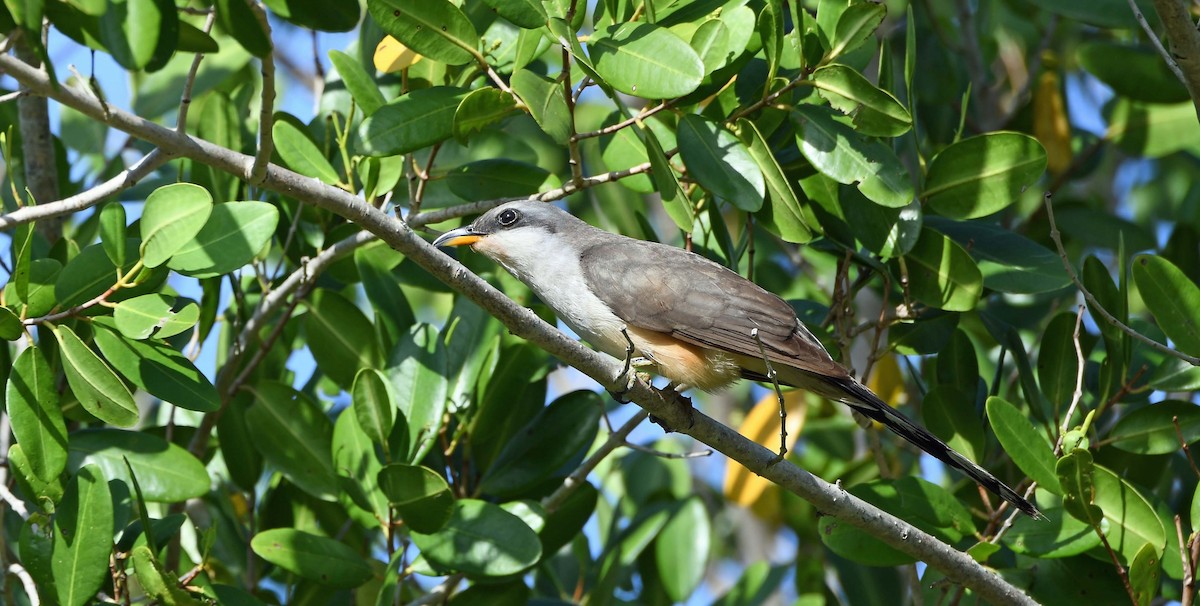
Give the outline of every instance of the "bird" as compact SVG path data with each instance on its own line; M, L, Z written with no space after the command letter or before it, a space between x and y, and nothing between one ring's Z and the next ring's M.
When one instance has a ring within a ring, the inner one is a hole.
M636 359L681 392L689 388L718 392L741 378L769 382L772 369L779 384L804 389L846 405L962 473L1033 518L1044 517L1034 505L1003 482L883 401L833 358L783 299L727 268L700 255L670 245L631 238L596 228L553 204L533 201L514 201L497 206L463 227L449 231L432 241L434 247L465 246L490 258L525 284L590 346L618 359Z

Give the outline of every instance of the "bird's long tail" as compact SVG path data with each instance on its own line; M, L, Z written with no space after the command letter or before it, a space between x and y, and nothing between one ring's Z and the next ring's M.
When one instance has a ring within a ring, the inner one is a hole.
M927 430L917 425L887 404L863 385L851 378L831 378L825 378L826 382L845 395L841 400L863 415L886 426L890 430L929 454L964 473L983 487L1016 506L1019 510L1036 519L1044 518L1040 511L1030 502L990 473L950 447Z

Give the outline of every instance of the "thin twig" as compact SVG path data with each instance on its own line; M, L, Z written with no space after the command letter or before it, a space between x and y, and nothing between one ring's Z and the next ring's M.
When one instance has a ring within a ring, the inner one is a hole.
M1190 606L1194 599L1195 562L1189 558L1188 544L1185 541L1182 526L1181 516L1177 514L1174 517L1174 522L1180 554L1183 571L1181 605L1186 606Z
M1173 349L1145 336L1123 323L1102 307L1093 294L1088 291L1079 278L1068 258L1055 221L1052 205L1052 195L1048 192L1044 197L1048 220L1050 224L1050 235L1056 247L1067 273L1074 284L1082 293L1089 304L1089 309L1094 313L1098 314L1112 325L1134 338L1162 353L1175 357L1195 366L1200 366L1200 358L1188 355Z
M759 329L756 327L751 330L751 337L755 340L767 372L767 378L771 381L776 395L779 408L780 432L780 448L777 457L780 462L785 458L787 451L787 440L786 419L787 415L785 399L775 371L759 335Z
M632 117L594 131L573 134L571 138L577 141L589 138L602 136L616 132L629 126L637 123L671 106L670 101L664 101L656 106L644 110Z
M1178 79L1183 84L1187 86L1188 82L1182 70L1170 52L1166 49L1157 35L1149 25L1144 15L1134 0L1127 0L1127 3L1135 19L1155 49L1165 62L1170 70Z
M204 57L204 53L197 52L194 57L183 86L180 105L177 118L176 131L180 133L186 133L187 125L187 119L192 99L191 95L200 64ZM205 20L203 31L206 35L210 32L215 22L216 12L210 11Z
M1176 433L1178 439L1182 449L1189 464L1194 473L1200 478L1200 471L1190 452L1189 445L1182 432L1180 424L1177 416L1173 416L1172 420Z
M274 105L276 95L275 80L274 45L271 39L271 28L264 9L253 0L246 0L253 11L272 47L261 60L262 88L259 124L259 145L253 161L246 175L247 180L254 185L261 185L266 175L266 170L274 151L273 133Z

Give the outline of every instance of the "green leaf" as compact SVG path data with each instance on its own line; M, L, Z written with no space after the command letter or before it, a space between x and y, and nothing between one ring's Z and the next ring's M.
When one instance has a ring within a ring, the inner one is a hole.
M304 395L285 385L266 381L250 389L256 401L246 412L246 423L254 428L255 444L267 462L278 470L300 489L319 499L334 500L338 493L338 485L331 456L332 444L332 424L322 411Z
M337 185L340 181L340 177L332 165L296 118L283 113L276 115L272 128L272 134L277 152L288 167L304 176L315 178L328 185Z
M126 215L124 206L119 202L110 202L103 207L100 212L100 233L101 243L113 266L124 266L126 262L125 256L126 250Z
M7 307L0 307L0 340L11 341L17 340L24 335L24 331L21 320L16 313Z
M543 556L551 556L557 553L578 535L596 510L599 494L598 490L591 484L585 481L563 501L548 511L543 527L539 532Z
M389 508L386 498L379 489L377 477L381 466L374 441L364 432L358 421L357 402L338 415L333 427L331 456L337 478L344 495L348 496L353 503L364 510L373 513L378 525L389 519ZM377 525L363 523L369 526Z
M138 70L150 66L157 53L166 53L166 57L153 62L160 68L174 50L178 34L178 18L176 9L173 3L156 0L108 0L106 10L99 15L99 34L104 45L119 65L129 70Z
M397 400L400 404L400 411L408 422L407 430L410 449L406 461L413 462L422 460L436 442L436 437L442 425L445 410L448 385L446 374L446 355L436 328L427 324L419 324L414 326L391 354L385 372L392 383Z
M1181 440L1190 445L1200 440L1200 408L1193 403L1176 400L1167 400L1135 410L1120 418L1109 434L1113 446L1123 451L1146 455L1153 455L1173 453L1182 449Z
M705 578L713 536L709 515L701 498L693 496L682 503L660 532L655 542L655 560L664 590L673 602L685 602Z
M984 278L984 286L990 289L1014 294L1033 294L1052 291L1067 286L1070 282L1057 253L1017 233L993 224L974 221L954 221L935 216L927 218L926 224L954 239L958 243L967 248L978 263Z
M1086 552L1101 545L1101 539L1090 526L1069 515L1060 507L1058 508L1043 508L1046 519L1040 520L1025 516L1019 516L1014 522L1010 532L1004 536L1004 544L1017 553L1042 558L1059 558L1071 556Z
M986 408L988 419L1003 449L1018 467L1041 487L1054 494L1061 495L1062 491L1055 469L1056 461L1050 445L1044 435L1038 432L1015 406L999 397L992 396L987 399Z
M511 83L513 91L527 106L531 115L544 132L556 143L565 144L571 136L572 117L568 108L562 84L525 69L513 73Z
M981 272L968 253L947 237L929 228L923 228L917 242L909 253L903 257L907 271L910 293L917 299L931 306L950 311L968 311L974 308L982 293L983 280Z
M912 119L909 113L899 101L888 92L876 87L857 70L843 65L834 64L823 67L813 73L813 82L821 96L829 102L834 108L851 117L856 130L863 135L875 137L897 137L908 131L912 125Z
M358 552L341 542L325 537L290 528L277 528L258 533L251 541L250 545L254 552L265 560L304 579L335 588L351 588L358 587L373 577L372 569Z
M174 301L171 297L158 293L151 293L126 300L117 304L113 314L116 328L124 335L133 339L146 339L161 325L174 315L171 308Z
M650 129L639 128L639 132L643 135L647 154L651 165L651 178L658 192L665 210L679 229L686 231L690 231L694 222L694 205L682 187L655 133Z
M385 466L378 472L378 485L391 505L395 506L402 519L413 531L428 534L439 531L450 519L455 501L449 486L444 478L432 470L422 466L393 463Z
M177 251L168 263L168 267L182 274L201 279L229 273L246 265L261 252L274 233L279 217L278 209L269 203L254 201L243 201L220 204L215 206L210 217L196 236Z
M134 548L130 555L137 579L147 597L157 602L171 606L200 606L202 602L190 596L180 585L178 580L165 573L150 547L143 544Z
M98 320L94 323L96 344L110 364L125 377L149 393L165 401L185 409L203 412L214 412L220 408L221 400L217 390L186 356L163 342L146 340L134 340L123 336L108 323Z
M386 378L380 371L368 367L359 370L355 377L351 391L354 411L359 425L370 439L387 450L388 438L396 421L397 404Z
M744 48L735 48L732 43L734 42L730 28L726 23L719 19L714 19L703 22L694 32L690 41L691 47L700 58L703 65L705 74L710 74L714 71L723 67L739 55Z
M461 65L472 61L479 42L479 36L471 22L460 9L446 0L424 0L420 3L406 0L367 0L368 11L385 33L389 34L414 51L430 59L450 65Z
M267 7L278 16L292 23L308 29L329 32L347 32L358 26L361 16L361 5L357 2L328 2L324 0L263 0Z
M985 438L982 426L976 412L974 391L965 391L960 387L950 384L939 384L929 391L923 400L921 412L928 429L956 450L973 460L980 460ZM939 354L939 371L944 363L943 356ZM948 349L942 353L954 350Z
M903 355L926 355L938 352L946 345L955 332L960 317L956 314L938 313L907 323L897 324L890 329L888 334L890 345L899 353Z
M313 296L304 319L304 329L309 338L310 350L320 370L343 388L349 388L353 383L359 368L377 368L381 359L373 325L353 303L333 290L319 289Z
M821 541L830 551L853 562L870 566L897 566L913 563L913 558L889 546L862 530L832 516L825 516L818 519L817 526Z
M1113 141L1128 154L1150 158L1157 158L1182 150L1196 151L1200 149L1200 124L1197 120L1194 105L1190 102L1170 104L1152 104L1133 101L1120 97L1107 107L1108 129L1104 136L1106 140Z
M356 268L362 281L364 291L372 308L376 310L376 323L381 324L389 342L394 342L407 332L415 321L414 311L399 285L399 274L392 271L400 259L389 247L364 247L355 251L354 260Z
M673 98L683 96L697 89L705 74L704 63L689 44L666 29L645 22L628 22L610 26L593 34L589 41L588 50L596 71L617 91L647 99Z
M5 400L13 434L26 456L31 471L44 482L51 482L61 474L67 464L67 434L56 388L56 377L39 348L30 347L22 351L13 364L6 386Z
M1194 356L1200 356L1200 287L1178 268L1165 258L1153 255L1141 255L1133 261L1133 276L1143 301L1153 314L1158 325L1179 351Z
M830 49L826 57L828 61L856 49L873 35L886 15L886 9L885 5L868 2L850 4L841 14L836 23L833 34L830 38Z
M480 484L480 490L503 498L520 496L539 484L590 445L595 438L603 404L596 392L576 391L559 397L535 416L516 436L540 436L539 440L518 437L510 441L484 475Z
M54 541L54 532L52 524L47 524L46 517L39 515L32 515L21 527L18 543L21 564L46 596L57 596L53 575L53 560L52 553Z
M797 143L802 154L818 171L839 183L848 184L858 183L859 190L871 200L886 207L897 208L908 205L913 199L914 191L907 174L891 149L877 141L865 139L847 125L838 120L830 108L806 104L795 107L790 115L797 134Z
M209 489L210 479L204 465L188 451L153 434L112 429L88 429L70 434L68 469L76 469L92 463L102 469L106 477L123 481L128 485L132 485L126 465L126 460L137 475L145 500L153 502L179 502L204 495Z
M731 133L715 122L694 114L688 114L680 121L678 135L680 155L691 176L718 199L744 211L755 212L761 208L766 189L762 172L746 146Z
M1112 471L1096 464L1094 477L1095 489L1095 504L1102 510L1109 525L1106 535L1112 548L1124 556L1126 562L1131 562L1144 544L1149 543L1161 550L1166 544L1166 534L1163 523L1148 500L1132 485Z
M528 196L560 185L560 180L549 171L538 166L506 158L492 158L469 163L454 168L445 177L452 192L464 200L475 201Z
M482 0L499 15L521 28L534 29L544 26L548 18L545 7L537 0Z
M762 173L768 195L767 202L756 215L762 225L788 242L803 244L813 240L813 231L808 225L791 181L780 166L767 143L753 122L743 118L738 120L733 130L745 146Z
M1056 465L1056 472L1063 490L1063 504L1065 511L1094 529L1098 529L1105 512L1094 503L1096 497L1095 480L1095 467L1091 454L1086 449L1075 448L1059 459Z
M84 409L105 423L125 427L133 426L138 421L138 408L126 386L106 363L101 359L67 326L56 326L51 328L61 348L63 367L72 390Z
M430 562L445 568L465 573L469 576L490 577L501 577L519 573L534 565L541 558L541 546L536 533L518 517L491 503L472 499L463 499L456 502L449 521L438 532L430 534L415 532L411 534L413 542Z
M247 51L256 57L263 58L274 49L272 42L260 23L255 13L244 0L216 0L216 8L218 23L224 31L228 33Z
M410 92L379 108L359 126L362 153L372 156L390 156L418 150L453 137L455 115L466 94L461 88L439 86ZM446 0L434 0L441 3Z
M474 90L466 95L455 112L452 129L455 139L461 143L466 142L470 135L502 120L517 111L517 106L511 93L488 87Z
M359 61L343 52L338 50L330 50L328 54L332 64L356 103L366 116L370 116L379 108L386 104L386 100L374 79L364 68Z
M113 265L101 244L93 244L84 248L68 262L54 280L53 297L59 307L70 307L84 303L107 291L117 280L117 268ZM33 273L44 269L52 271L53 265L42 265L43 258L31 263L31 277L29 297L31 304L35 298L35 284L41 284L41 276ZM130 248L136 251L137 239L126 240L126 254L127 266L121 268L122 273L132 269L136 252L131 253Z
M993 132L962 140L945 148L930 161L922 197L938 214L957 219L970 219L990 215L1016 202L1023 191L1036 182L1046 169L1047 159L1045 149L1034 137L1017 132Z
M1079 356L1074 347L1074 337L1075 315L1069 312L1063 312L1053 318L1042 333L1040 341L1042 345L1037 360L1037 372L1041 390L1053 406L1065 408L1071 400L1078 379L1079 365Z
M1103 42L1085 42L1077 47L1076 57L1082 67L1111 88L1118 95L1150 103L1179 103L1190 100L1187 90L1171 71L1161 56L1150 48Z
M58 602L64 606L82 606L91 602L109 577L109 560L113 544L114 519L110 490L104 474L95 466L90 465L80 468L68 485L65 495L55 512L52 566Z
M1154 598L1159 595L1158 591L1161 574L1163 569L1159 552L1155 545L1148 543L1141 547L1131 561L1129 568L1129 581L1136 603L1140 606L1149 606Z

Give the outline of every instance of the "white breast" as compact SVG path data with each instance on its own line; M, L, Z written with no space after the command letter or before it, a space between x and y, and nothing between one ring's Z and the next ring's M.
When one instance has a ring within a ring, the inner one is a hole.
M494 233L475 244L474 248L494 259L533 290L541 300L552 308L563 322L596 348L615 357L624 358L626 354L626 341L620 330L626 325L607 305L593 294L581 271L579 251L562 238L557 238L543 229L530 227Z

